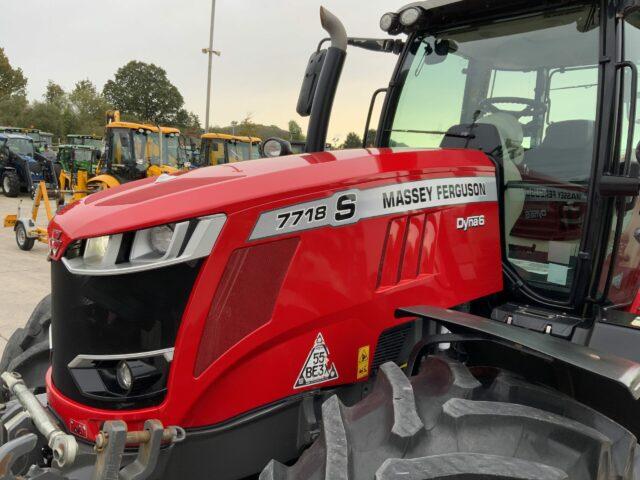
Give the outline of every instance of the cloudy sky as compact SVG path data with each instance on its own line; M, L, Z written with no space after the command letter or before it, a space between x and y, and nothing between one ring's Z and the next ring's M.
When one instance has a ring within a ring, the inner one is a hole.
M29 79L28 92L31 99L41 99L49 78L70 90L78 79L88 78L101 88L120 66L133 59L154 63L163 67L184 96L186 108L197 113L204 125L207 57L200 50L208 44L211 0L109 0L101 2L88 0L4 0L0 23L0 42L13 65L21 67ZM351 36L382 36L377 23L382 14L406 4L408 0L234 0L217 0L214 49L222 51L222 57L214 57L212 111L211 125L226 125L251 113L255 122L286 126L288 120L295 119L307 128L304 119L298 118L295 109L300 84L308 57L324 34L319 22L318 9L323 4L341 18ZM336 101L329 138L362 131L371 92L386 85L396 56L350 49Z

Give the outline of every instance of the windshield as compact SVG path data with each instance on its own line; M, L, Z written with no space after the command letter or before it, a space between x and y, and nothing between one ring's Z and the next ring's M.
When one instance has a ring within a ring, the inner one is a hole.
M140 164L149 163L147 164L161 165L160 156L159 136L158 132L152 132L148 130L136 130L133 132L134 142L134 149L136 162Z
M176 135L163 135L163 164L178 168L184 161L182 157L181 150L179 142L179 137Z
M83 143L85 145L89 146L93 149L98 150L102 150L103 146L103 144L102 140L96 139L85 139Z
M506 249L505 255L512 268L529 286L555 298L566 298L572 285L586 211L586 196L592 161L597 100L598 64L598 10L591 6L574 8L552 16L544 15L506 21L432 35L418 35L411 40L410 51L401 73L403 84L395 106L395 115L386 136L389 146L430 148L447 147L465 148L465 140L454 134L481 125L494 134L476 140L484 142L481 148L503 166L505 185L504 202Z
M251 159L251 144L246 142L234 141L229 141L228 146L229 162L235 162L247 160Z
M7 144L10 150L16 153L33 157L34 155L34 147L32 141L24 138L8 138Z
M79 163L89 163L91 162L93 157L93 153L91 150L85 149L77 149L74 153L74 160Z
M25 134L34 140L34 142L38 142L41 140L41 136L40 133L36 132L27 132L29 133Z

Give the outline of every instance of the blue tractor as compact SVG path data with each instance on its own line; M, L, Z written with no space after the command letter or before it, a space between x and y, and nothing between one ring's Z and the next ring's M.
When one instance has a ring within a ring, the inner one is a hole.
M40 181L45 181L48 190L58 191L58 168L54 162L35 151L33 139L25 135L8 133L0 133L0 184L5 197L17 197L22 191L33 195Z

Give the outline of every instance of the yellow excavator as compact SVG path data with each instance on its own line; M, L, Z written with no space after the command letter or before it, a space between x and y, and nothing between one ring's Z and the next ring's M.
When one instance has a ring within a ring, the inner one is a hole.
M184 162L184 155L179 142L180 130L176 128L159 126L149 124L121 121L119 111L108 111L107 116L107 122L105 136L105 152L100 161L95 176L88 180L88 186L90 190L101 190L114 187L127 182L153 176L158 176L164 173L174 173L185 167Z
M256 137L239 136L220 133L206 133L201 136L200 166L207 166L230 163L260 158L260 149L261 139Z

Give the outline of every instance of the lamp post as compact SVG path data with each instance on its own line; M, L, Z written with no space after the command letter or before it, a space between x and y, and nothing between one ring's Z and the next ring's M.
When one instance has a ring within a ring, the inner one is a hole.
M211 84L212 60L212 56L214 55L220 56L221 52L213 50L214 26L215 18L215 8L216 0L212 0L211 17L210 29L209 44L208 48L203 48L202 52L208 55L208 65L207 84L206 107L205 132L209 132L210 110Z

